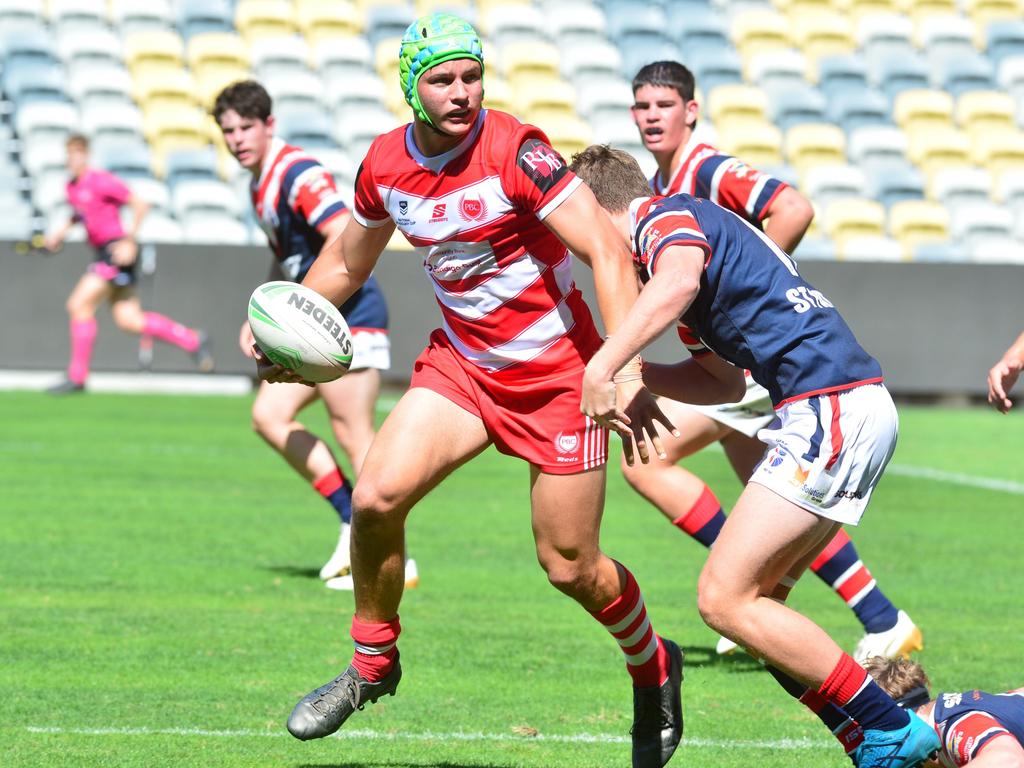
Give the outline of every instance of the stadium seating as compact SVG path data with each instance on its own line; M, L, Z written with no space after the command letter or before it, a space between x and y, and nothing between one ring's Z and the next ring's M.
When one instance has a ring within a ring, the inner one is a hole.
M862 198L846 198L832 201L824 212L824 228L831 239L836 242L839 252L843 253L843 243L850 238L863 236L880 237L885 236L885 209L879 202Z
M927 173L942 168L967 165L971 164L971 143L967 134L950 126L923 126L909 131L908 158Z
M893 116L897 124L906 131L925 130L951 127L953 118L953 98L948 92L934 89L912 89L900 93L896 98L893 105Z
M785 141L786 155L790 163L799 169L815 164L825 163L842 164L846 162L846 139L841 129L829 123L809 123L792 127L786 132Z
M783 160L782 149L782 135L777 127L766 121L744 121L727 124L718 129L717 144L722 151L740 157L753 166L760 168L781 164Z
M756 84L767 91L778 88L799 87L807 84L808 63L805 55L794 49L779 49L752 53L743 63L742 74L746 81Z
M229 0L178 0L176 4L178 8L178 21L180 32L186 40L197 34L212 32L228 32L233 30L233 12Z
M108 31L108 23L107 2L103 0L50 0L47 4L49 20L59 34L74 32L87 35L98 32L100 33Z
M882 235L860 235L854 234L841 239L838 244L838 258L849 261L899 262L905 258L902 245L893 238Z
M756 87L744 85L720 85L709 92L707 107L707 114L716 126L724 126L728 123L736 121L765 121L768 110L768 98L764 91Z
M867 167L866 172L867 185L866 190L868 196L888 207L905 200L916 200L924 197L925 189L925 178L920 171L908 163L896 161L897 162L875 163Z
M160 31L174 29L175 21L173 12L169 0L110 0L110 13L112 22L126 35L135 32Z
M769 110L773 122L784 132L793 126L805 123L818 123L826 120L826 101L819 90L807 85L771 89L769 93Z
M811 200L823 207L827 207L834 200L845 198L864 197L866 188L866 178L863 169L848 164L820 164L808 168L801 179L800 190Z
M848 133L865 126L890 124L890 114L888 102L880 92L868 86L835 90L828 96L827 115L829 120L841 126Z
M111 29L101 28L90 30L86 33L72 28L57 34L57 50L61 58L68 66L71 71L80 66L86 66L94 64L112 64L121 65L123 60L121 37Z
M337 38L348 38L362 33L362 15L357 13L354 3L344 0L298 0L295 4L295 21L300 32L312 45L322 40L333 40Z
M310 66L311 50L306 38L299 36L288 36L282 37L269 36L256 38L249 47L250 64L258 77L286 76L294 73L303 74L308 73ZM337 45L337 40L328 41L328 46Z
M965 204L988 202L991 197L991 191L993 187L992 176L987 170L975 167L954 166L946 168L939 168L930 174L926 188L928 197L943 204L947 209L951 210Z
M949 230L949 213L945 206L936 202L920 200L904 200L891 206L889 212L889 230L892 236L898 240L906 258L911 258L920 244L926 242L942 242L948 240Z
M292 3L285 0L237 0L235 7L235 24L239 34L250 41L263 36L286 36L294 33L297 27Z
M140 32L124 37L123 49L125 65L133 72L145 67L182 67L184 60L184 44L179 34L173 30Z

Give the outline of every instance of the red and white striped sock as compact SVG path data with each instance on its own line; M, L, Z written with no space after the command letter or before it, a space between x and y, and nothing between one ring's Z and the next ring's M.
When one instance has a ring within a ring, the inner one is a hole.
M362 678L370 682L377 682L390 673L398 656L397 641L401 629L398 615L388 622L364 622L354 615L351 627L351 635L355 644L355 651L352 662Z
M617 640L626 658L627 668L637 688L661 685L667 679L669 670L669 658L666 649L650 623L639 587L632 574L622 565L617 563L618 568L625 574L626 583L622 594L603 609L592 614Z

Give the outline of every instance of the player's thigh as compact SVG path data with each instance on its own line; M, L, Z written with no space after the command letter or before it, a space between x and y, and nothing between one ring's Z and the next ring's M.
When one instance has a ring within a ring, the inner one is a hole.
M354 505L359 509L373 508L386 512L396 508L408 509L454 470L486 448L491 440L480 416L465 410L433 390L417 387L406 392L382 424L363 463L355 490Z
M574 474L554 474L541 472L537 467L531 465L531 505L533 530L539 556L543 562L546 555L557 553L563 557L591 559L599 556L599 534L605 499L606 473L605 465Z
M374 368L367 368L350 372L338 379L318 385L317 389L333 421L342 428L372 429L373 425L376 401L380 390L380 371Z
M818 516L778 495L760 484L750 483L745 488L726 521L701 574L700 589L702 593L709 589L733 597L768 594L783 577L801 563L833 528L835 522Z
M123 288L114 288L110 299L111 303L111 314L118 327L127 331L141 333L145 325L145 317L139 300L133 289L129 287Z
M67 309L73 314L94 314L100 305L113 295L113 286L107 281L92 273L86 273L81 276L67 299Z
M646 465L638 461L629 469L623 457L623 468L628 476L639 476L649 472L656 472L666 466L674 464L715 442L729 435L733 430L708 416L691 408L685 404L665 398L659 398L657 403L681 435L677 438L665 432L662 436L662 443L667 455L665 461L654 458Z
M258 428L262 425L291 424L300 411L318 398L317 388L295 383L272 383L263 381L260 386L252 408L252 416L254 424Z
M728 459L738 478L744 483L748 481L758 463L761 461L767 448L766 444L756 438L731 429L730 433L721 438L721 443Z

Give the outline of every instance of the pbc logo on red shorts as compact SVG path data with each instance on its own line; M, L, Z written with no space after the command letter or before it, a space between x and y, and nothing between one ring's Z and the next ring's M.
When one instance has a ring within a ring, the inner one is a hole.
M578 452L580 444L580 437L578 432L565 433L560 431L555 437L554 444L559 453L564 454L574 454Z
M546 193L555 187L560 180L568 173L568 168L563 158L552 148L538 139L529 139L520 147L518 155L518 165L541 191Z

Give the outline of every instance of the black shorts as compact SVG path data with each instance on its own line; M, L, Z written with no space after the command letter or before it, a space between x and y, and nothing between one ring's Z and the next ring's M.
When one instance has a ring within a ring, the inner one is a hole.
M96 249L96 258L90 265L87 271L100 277L117 287L130 287L136 284L136 272L137 260L128 266L119 266L113 263L110 248L115 241L111 241Z

